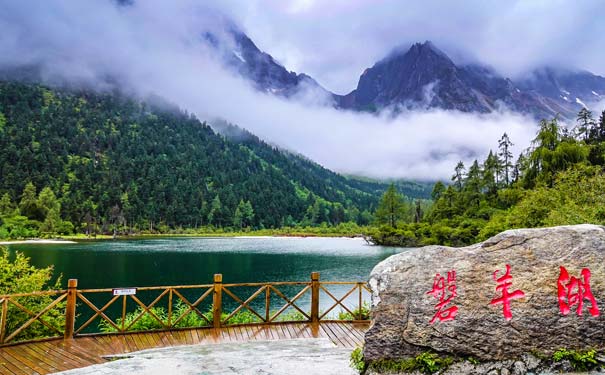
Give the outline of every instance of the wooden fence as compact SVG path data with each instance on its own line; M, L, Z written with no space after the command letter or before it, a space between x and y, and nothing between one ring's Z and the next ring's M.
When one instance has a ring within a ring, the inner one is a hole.
M0 296L1 315L0 320L0 346L43 338L63 337L67 339L86 334L98 334L92 323L96 321L106 326L105 332L121 333L133 330L144 319L153 323L153 328L142 328L142 330L168 330L193 327L208 327L219 328L240 324L232 320L244 311L253 319L244 324L271 324L289 321L303 321L315 323L344 319L357 321L368 319L367 305L364 305L364 294L371 292L366 282L321 282L319 273L313 272L309 281L224 284L221 274L216 274L212 284L112 289L78 289L78 280L70 279L66 290L51 291L6 295ZM303 296L311 299L306 310L299 305ZM194 325L183 325L193 315L196 319ZM337 319L330 315L338 308L341 316ZM330 286L338 286L342 295L330 290ZM294 311L296 316L292 318L284 314L287 310ZM119 311L118 317L110 318L110 311ZM271 306L277 301L280 307L275 310ZM135 306L134 310L126 308L129 303ZM147 302L139 295L147 293ZM225 299L231 299L231 304L225 303ZM202 305L209 307L203 312Z

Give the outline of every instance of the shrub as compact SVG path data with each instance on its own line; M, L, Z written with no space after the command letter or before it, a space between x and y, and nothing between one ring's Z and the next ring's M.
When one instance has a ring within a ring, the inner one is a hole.
M17 252L13 261L11 261L8 250L0 246L0 295L37 292L44 290L60 288L60 277L48 289L48 284L52 278L54 268L50 267L40 269L31 265L30 260L21 253ZM33 317L9 302L6 322L7 336L8 336ZM19 297L11 299L34 313L38 313L51 303L57 296L41 295L43 296ZM57 336L57 332L36 321L14 338L14 341L27 340L38 338ZM41 317L49 325L63 332L64 324L65 303L61 302Z

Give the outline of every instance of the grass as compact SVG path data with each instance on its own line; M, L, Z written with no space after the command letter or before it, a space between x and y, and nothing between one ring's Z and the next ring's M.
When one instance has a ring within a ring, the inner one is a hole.
M355 369L361 374L365 373L369 369L379 373L410 373L418 371L424 374L434 374L447 368L455 361L452 357L442 357L435 353L429 351L421 353L414 357L399 360L385 359L374 361L366 361L363 356L363 349L360 346L351 353L350 360L350 366Z

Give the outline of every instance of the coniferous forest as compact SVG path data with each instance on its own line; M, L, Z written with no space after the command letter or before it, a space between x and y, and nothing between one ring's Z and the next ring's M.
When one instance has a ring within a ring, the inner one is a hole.
M84 90L57 90L38 85L0 81L0 238L22 238L82 233L93 234L164 233L170 231L203 228L228 228L235 230L278 228L285 226L334 226L344 223L368 225L379 198L387 186L382 183L352 179L334 173L300 156L283 151L234 126L221 124L224 135L217 134L211 127L192 116L164 103L149 105L115 92L99 94ZM421 198L426 192L425 186L407 182L402 190Z
M424 212L419 208L413 221L406 220L402 206L402 198L394 187L389 188L383 196L376 213L376 227L372 232L372 240L379 244L405 246L417 246L433 244L460 246L482 241L504 230L518 228L527 228L588 223L605 224L605 120L605 110L597 120L588 109L582 109L573 128L562 126L557 119L543 120L529 148L516 157L511 153L512 140L505 133L494 149L481 164L477 159L469 167L460 162L456 165L450 181L435 183L432 192L433 205Z

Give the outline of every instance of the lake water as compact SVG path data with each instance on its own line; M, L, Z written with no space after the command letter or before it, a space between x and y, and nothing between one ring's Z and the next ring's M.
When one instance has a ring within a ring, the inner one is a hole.
M19 251L31 258L32 264L38 267L54 266L56 274L63 274L63 285L70 278L78 279L80 288L95 288L197 284L211 283L213 274L222 273L224 283L234 283L276 281L308 281L312 271L320 272L322 281L366 281L371 270L378 262L403 250L401 249L366 245L364 240L356 238L278 238L177 238L89 241L72 244L17 244L8 246L10 251Z
M38 267L55 266L55 274L63 274L63 285L71 278L77 279L80 289L201 284L212 284L213 274L222 273L224 283L266 282L273 281L308 281L312 271L320 272L322 281L366 281L373 267L382 260L405 249L370 246L363 239L333 238L176 238L87 241L71 244L17 244L8 246L11 252L19 251L31 258L32 264ZM346 293L345 286L331 286L335 294ZM324 307L328 301L321 296ZM301 299L303 306L308 303Z

